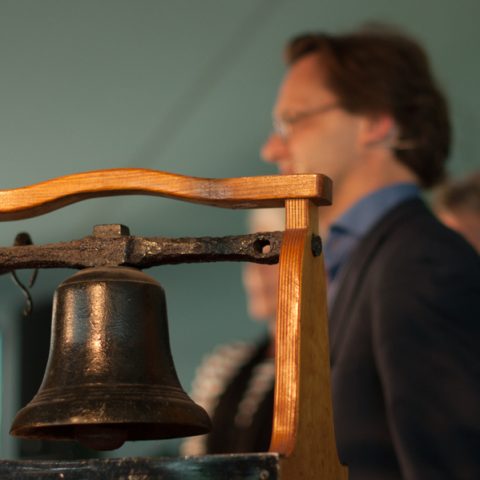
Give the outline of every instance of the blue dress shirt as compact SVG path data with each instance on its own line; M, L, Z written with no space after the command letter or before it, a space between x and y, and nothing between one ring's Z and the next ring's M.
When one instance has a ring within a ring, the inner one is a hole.
M410 183L399 183L380 189L362 198L349 209L330 226L324 248L324 257L328 279L328 306L332 307L338 287L338 273L347 262L355 248L361 240L387 212L404 201L416 196L420 196L420 190L417 185Z

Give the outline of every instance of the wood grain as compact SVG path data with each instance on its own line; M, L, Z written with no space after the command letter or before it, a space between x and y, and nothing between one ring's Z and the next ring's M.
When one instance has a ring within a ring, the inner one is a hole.
M328 177L319 174L279 175L217 179L193 177L146 169L126 168L100 170L68 175L27 186L6 190L0 190L0 221L23 219L44 214L70 204L91 198L118 195L139 194L166 197L197 203L230 208L282 207L286 199L307 198L317 205L329 205L331 200L331 183Z
M326 176L313 174L264 176L220 179L197 178L144 169L110 169L74 174L15 189L0 191L0 221L27 218L45 213L85 199L112 195L141 194L175 198L186 201L228 208L286 207L286 227L281 248L276 343L276 378L272 440L269 452L280 455L280 480L347 480L349 471L339 463L334 434L331 395L325 275L322 256L313 257L311 241L317 227L317 206L330 204L331 197L331 182Z
M280 256L279 288L276 342L276 376L273 429L270 451L281 453L281 480L344 480L348 478L348 470L339 463L334 432L331 393L325 274L322 256L313 257L311 247L312 234L316 233L317 219L317 209L313 203L307 200L287 200L286 205L286 228Z

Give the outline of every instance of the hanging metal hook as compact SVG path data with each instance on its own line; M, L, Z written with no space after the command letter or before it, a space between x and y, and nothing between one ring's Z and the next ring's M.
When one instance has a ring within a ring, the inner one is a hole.
M26 303L22 314L26 317L30 315L33 309L33 302L32 297L29 290L34 286L38 274L38 270L39 269L35 268L31 275L27 286L25 286L18 276L15 270L10 271L13 280L16 285L21 289L26 299ZM32 240L30 236L27 232L21 232L15 236L14 246L20 246L31 245L33 244Z

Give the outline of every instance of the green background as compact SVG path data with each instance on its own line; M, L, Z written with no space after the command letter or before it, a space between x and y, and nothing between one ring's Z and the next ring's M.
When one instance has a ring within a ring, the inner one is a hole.
M154 0L0 0L0 189L12 188L79 171L119 167L143 167L202 177L226 177L274 173L274 167L261 163L258 152L270 129L271 108L283 70L280 48L291 35L308 30L342 31L372 20L394 23L420 39L428 50L442 86L450 98L455 138L450 171L458 175L477 168L479 155L480 69L478 58L480 2L473 0L405 0L401 2L382 0ZM201 356L220 342L257 336L262 329L247 318L238 263L160 267L148 271L162 282L167 294L173 355L182 384L188 388ZM135 236L187 236L245 234L245 212L215 209L150 197L121 197L86 201L39 218L1 224L0 245L11 245L17 232L27 230L36 243L66 241L88 235L96 223L124 223ZM0 276L0 322L3 340L1 457L13 457L15 450L14 441L8 435L9 424L18 406L16 324L24 297L8 276ZM73 272L43 270L33 291L34 301L50 298L57 284ZM114 454L144 455L162 450L162 442L132 444Z

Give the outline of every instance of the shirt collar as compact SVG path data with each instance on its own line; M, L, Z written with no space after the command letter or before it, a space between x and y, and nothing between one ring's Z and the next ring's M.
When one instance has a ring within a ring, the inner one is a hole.
M330 226L329 232L324 247L324 258L329 281L327 292L329 306L333 305L339 286L338 273L348 261L352 253L361 240L387 212L399 204L406 200L420 195L420 190L415 184L407 183L399 183L380 189L364 197L356 203Z
M364 197L356 203L349 209L330 226L329 233L343 233L352 235L359 238L366 234L383 215L398 204L410 198L420 195L420 190L418 186L412 183L398 183L378 190Z

